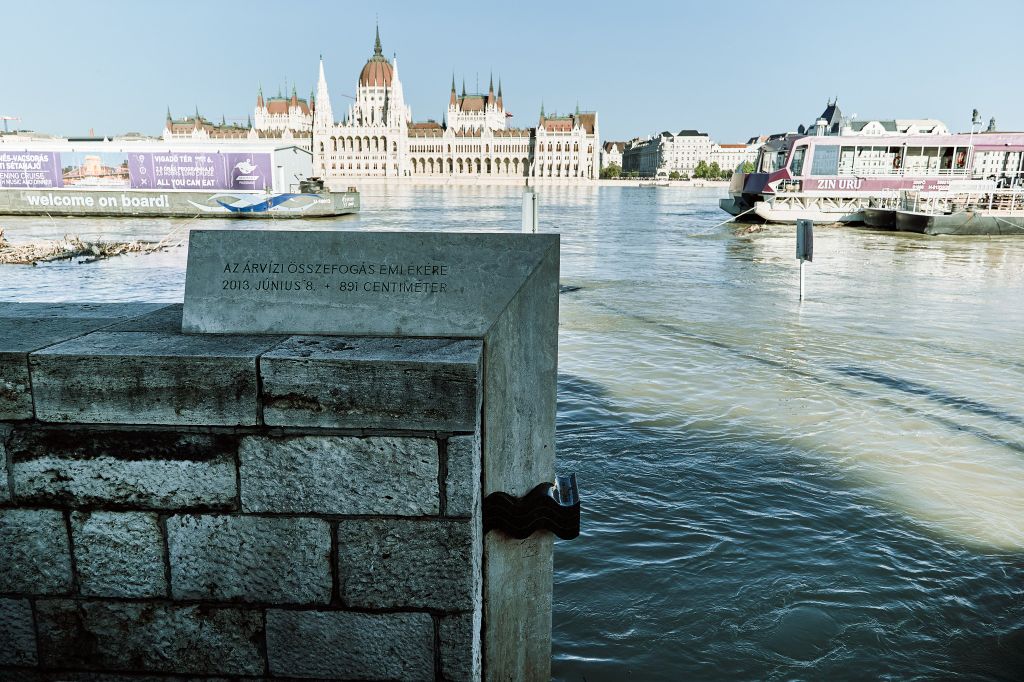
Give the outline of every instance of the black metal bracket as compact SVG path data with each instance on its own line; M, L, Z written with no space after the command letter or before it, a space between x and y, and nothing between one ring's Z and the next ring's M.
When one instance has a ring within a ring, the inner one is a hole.
M564 476L557 476L555 483L541 483L519 499L504 492L494 492L483 499L483 529L485 534L492 530L500 530L517 539L524 539L538 531L550 531L563 540L575 539L580 534L580 502L575 473Z

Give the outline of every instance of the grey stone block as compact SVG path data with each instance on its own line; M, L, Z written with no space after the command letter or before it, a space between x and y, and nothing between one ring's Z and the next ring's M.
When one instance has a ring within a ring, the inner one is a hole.
M28 357L29 353L88 333L116 322L122 318L116 317L17 317L10 319L0 318L0 419L30 419L33 415L33 405Z
M21 666L27 666L36 665L37 661L35 631L31 606L27 600L17 599L0 599L0 665Z
M85 431L80 430L20 429L11 437L12 476L16 498L22 502L78 507L97 505L170 510L234 508L238 496L234 458L237 441L232 438L159 432Z
M341 598L347 606L362 608L429 608L447 611L465 611L474 609L480 587L480 544L468 520L440 520L361 519L340 521L338 528L338 573Z
M475 431L479 416L479 378L483 343L475 340L297 336L289 339L260 358L265 423L269 425L456 431Z
M469 682L481 679L481 611L441 617L439 634L441 674L443 680L453 682Z
M262 675L265 671L259 642L262 637L262 614L258 611L202 606L184 606L148 603L53 600L39 600L37 604L40 660L44 666L98 670L129 670L211 675Z
M86 512L71 514L72 533L80 591L83 596L150 597L166 596L167 592L163 558L163 543L156 514L140 512Z
M271 609L267 611L267 644L270 673L285 677L311 677L322 679L400 680L434 680L433 625L431 615L420 613L367 614L344 612L282 611Z
M69 544L67 530L62 512L56 510L30 509L6 509L0 511L0 592L43 594L60 594L71 590L72 580Z
M327 603L331 598L332 582L330 562L331 532L329 522L317 519L182 515L167 519L168 542L171 570L172 594L175 599L214 599L295 604Z
M453 517L480 517L479 512L481 501L481 456L480 441L478 435L450 437L447 442L446 510L446 515Z
M85 423L150 424L253 425L257 423L257 389L256 356L280 342L281 337L188 336L163 332L96 332L31 354L29 358L36 415L41 421Z
M11 483L9 462L5 443L10 433L10 429L0 424L0 504L11 502Z
M437 444L433 439L394 437L354 437L309 436L283 439L256 437L243 438L239 450L242 509L251 512L288 512L322 514L362 514L423 515L438 514L439 505Z

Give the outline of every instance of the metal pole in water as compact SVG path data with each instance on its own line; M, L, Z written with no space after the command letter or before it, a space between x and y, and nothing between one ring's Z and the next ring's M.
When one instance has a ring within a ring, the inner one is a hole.
M799 301L804 300L804 262L813 262L813 221L802 219L798 219L796 227L796 257L799 261Z
M524 191L522 209L522 233L536 233L538 224L538 205L536 193L532 187L527 186Z

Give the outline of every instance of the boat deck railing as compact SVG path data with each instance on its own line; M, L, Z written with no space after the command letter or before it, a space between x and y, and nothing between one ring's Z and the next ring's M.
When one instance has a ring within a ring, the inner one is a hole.
M969 211L979 211L1009 213L1024 213L1024 188L971 192L954 192L938 194L909 190L904 190L901 194L899 205L900 210L922 213L939 214L948 214Z

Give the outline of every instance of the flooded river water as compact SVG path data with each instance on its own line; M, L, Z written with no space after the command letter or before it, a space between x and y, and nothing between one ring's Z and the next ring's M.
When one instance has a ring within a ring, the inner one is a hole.
M744 235L717 209L718 190L608 187L540 190L541 229L561 233L563 285L560 329L559 470L578 472L584 509L581 538L556 544L553 671L559 680L886 679L1024 679L1024 238L943 238L821 227L815 231L815 263L807 265L807 300L798 303L792 227ZM0 299L29 301L180 301L183 293L185 247L163 253L123 257L86 265L0 266ZM279 222L273 227L303 229L519 231L521 188L405 188L389 191L367 187L361 215L333 221ZM0 223L11 241L64 235L157 239L192 226L258 228L266 223L3 218Z

